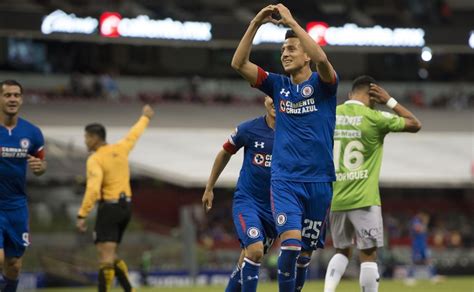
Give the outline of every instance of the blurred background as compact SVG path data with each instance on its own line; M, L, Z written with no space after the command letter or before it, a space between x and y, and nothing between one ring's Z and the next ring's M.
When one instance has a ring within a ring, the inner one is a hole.
M97 265L91 232L81 236L75 230L75 218L84 193L86 150L83 144L83 125L93 122L103 123L108 128L108 142L115 142L123 136L140 115L143 102L152 104L157 114L130 157L132 170L133 218L119 252L129 264L135 284L159 286L198 284L225 283L240 253L232 222L231 209L233 190L240 169L242 154L237 154L222 175L215 193L215 206L208 215L202 211L200 200L215 156L234 127L242 121L263 114L263 95L243 81L230 67L230 61L240 38L256 12L272 2L256 0L102 0L1 0L0 5L0 79L17 79L25 88L25 103L21 114L42 128L47 141L48 173L40 178L29 177L32 246L26 255L21 285L23 289L48 286L93 285ZM338 95L339 103L346 99L352 79L362 74L373 75L395 98L415 112L424 125L417 135L394 134L386 139L381 184L386 240L386 246L380 253L380 265L385 277L403 278L410 263L410 219L422 209L430 215L429 238L434 264L441 275L474 274L474 193L473 189L474 157L474 2L470 0L346 0L320 1L284 1L298 21L325 50L341 79ZM266 70L281 73L280 46L286 29L266 24L256 38L251 60ZM326 265L334 251L328 237L328 248L317 252L311 266L310 277L316 279L324 276ZM261 278L275 278L276 248L267 257ZM358 277L358 265L355 260L348 271L349 277Z

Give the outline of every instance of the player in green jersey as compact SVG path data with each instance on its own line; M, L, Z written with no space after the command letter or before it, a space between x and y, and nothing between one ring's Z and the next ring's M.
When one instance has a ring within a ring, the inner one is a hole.
M325 282L325 292L334 292L347 266L351 253L351 247L354 238L357 247L360 251L360 280L361 291L368 292L377 292L379 277L376 261L376 248L383 246L383 228L379 190L379 175L382 161L384 137L390 132L418 132L421 127L420 121L408 110L387 93L382 87L378 86L373 78L368 76L360 76L354 80L348 101L336 108L336 127L334 139L334 158L337 180L334 184L334 191L331 208L330 221L331 232L336 252L328 264ZM376 103L385 105L396 113L394 114L373 109Z

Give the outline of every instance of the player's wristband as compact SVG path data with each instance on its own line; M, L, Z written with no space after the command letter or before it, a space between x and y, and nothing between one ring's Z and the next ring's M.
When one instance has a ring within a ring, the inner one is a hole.
M397 100L394 98L392 97L387 101L386 106L392 109L398 104Z

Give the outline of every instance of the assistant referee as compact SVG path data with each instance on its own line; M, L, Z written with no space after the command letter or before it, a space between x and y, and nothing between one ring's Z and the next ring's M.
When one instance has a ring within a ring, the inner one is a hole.
M99 202L94 234L94 239L99 255L99 292L110 291L113 280L115 276L125 292L133 291L128 275L128 269L126 263L117 257L117 249L127 225L131 217L131 200L130 173L128 159L128 155L147 126L154 113L153 109L148 105L144 105L142 115L138 121L131 129L124 139L115 144L107 144L105 126L95 123L85 126L85 143L89 152L93 152L87 160L87 184L83 201L77 216L77 229L83 233L87 230L86 218L95 204Z

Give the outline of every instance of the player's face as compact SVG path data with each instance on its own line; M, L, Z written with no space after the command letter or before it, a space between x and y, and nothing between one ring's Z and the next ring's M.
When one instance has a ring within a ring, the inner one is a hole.
M285 40L285 41L281 49L281 61L284 69L286 73L292 74L294 72L298 71L305 66L309 64L310 59L303 49L298 38L293 37Z
M6 115L14 116L18 113L23 101L21 90L19 86L13 85L3 85L2 88L0 100L0 107L3 113Z
M93 135L86 132L85 135L85 143L87 148L89 152L92 151L94 151L95 147L95 145L97 145L99 139L97 135Z
M266 110L268 114L269 115L273 118L277 117L276 116L275 108L274 105L273 101L269 96L265 97L265 101L264 103Z

